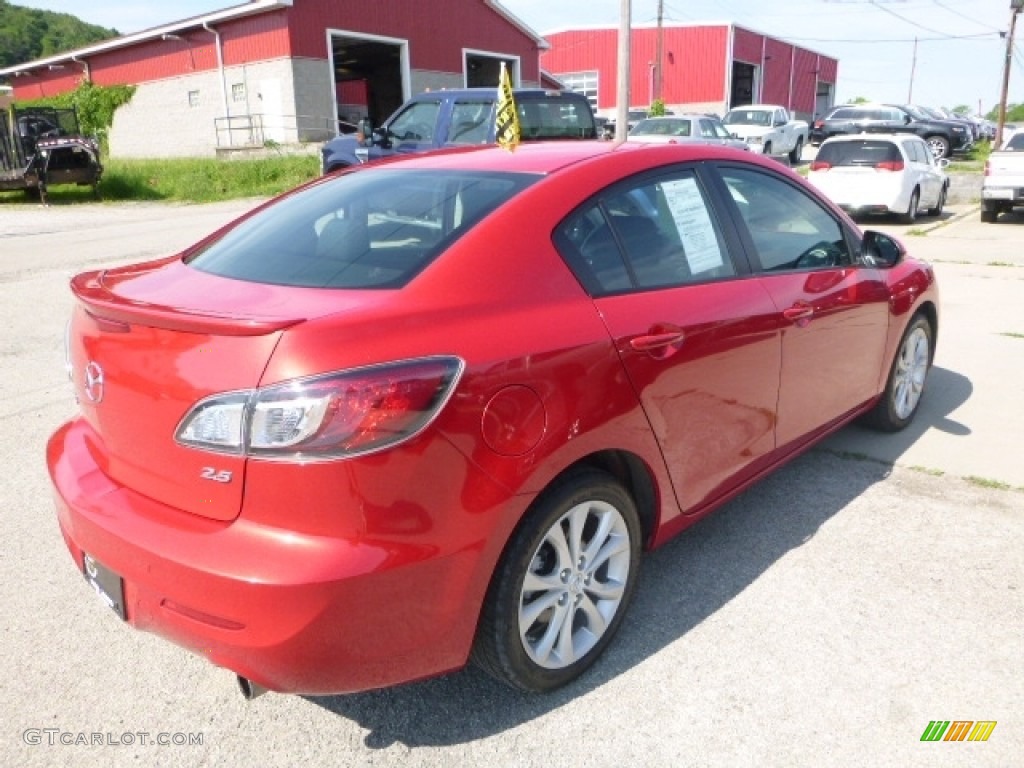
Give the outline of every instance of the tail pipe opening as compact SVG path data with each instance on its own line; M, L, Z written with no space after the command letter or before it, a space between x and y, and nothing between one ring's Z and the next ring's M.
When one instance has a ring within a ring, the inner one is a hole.
M238 674L237 681L240 689L243 696L248 702L268 692L266 688Z

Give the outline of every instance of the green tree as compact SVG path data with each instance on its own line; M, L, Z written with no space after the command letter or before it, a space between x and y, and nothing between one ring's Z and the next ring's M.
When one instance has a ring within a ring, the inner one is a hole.
M665 104L663 100L659 99L656 99L651 103L648 115L654 117L664 116L666 112Z
M0 67L12 66L77 48L102 40L118 36L118 31L85 23L73 15L51 12L11 5L5 0L0 0Z
M1007 104L1006 116L1006 120L1010 122L1020 122L1024 121L1024 104ZM989 120L993 122L998 121L999 113L999 109L996 105L984 116Z
M850 104L859 104L870 103L870 100L863 96L859 96L854 98L849 99L847 103Z

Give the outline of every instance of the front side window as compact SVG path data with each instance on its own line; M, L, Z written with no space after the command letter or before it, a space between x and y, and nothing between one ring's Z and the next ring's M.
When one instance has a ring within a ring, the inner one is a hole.
M766 271L786 271L839 266L853 264L853 259L841 226L826 208L798 188L772 175L756 171L728 167L722 169L722 176L749 234L762 269Z
M379 170L350 173L310 187L280 201L239 224L187 260L193 268L229 278L269 284L327 288L400 288L478 221L538 178L532 175L446 171Z
M410 105L393 120L388 126L390 137L398 144L428 142L433 141L435 129L440 108L440 101L419 101Z
M732 276L735 272L718 225L698 180L692 172L681 172L610 191L568 218L555 235L559 249L588 292L595 296L684 285Z

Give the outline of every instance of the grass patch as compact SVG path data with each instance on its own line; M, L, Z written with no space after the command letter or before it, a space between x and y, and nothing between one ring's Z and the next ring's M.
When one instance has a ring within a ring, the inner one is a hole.
M996 267L1015 267L1016 265L1010 262L996 261L990 261L985 265Z
M1012 490L1012 486L1007 483L989 478L974 476L968 476L964 478L969 484L985 488L999 490Z
M907 230L904 234L907 236L927 236L927 231L923 229L919 228L914 228Z
M935 477L941 477L945 475L944 471L937 469L915 465L910 467L910 470Z
M186 158L138 160L112 159L105 162L103 177L99 186L102 199L109 201L164 201L201 203L243 198L272 196L288 190L319 175L319 159L313 155L269 157L247 160L221 160L214 158ZM53 202L87 202L93 200L91 189L86 187L55 186L50 188L49 195ZM39 204L21 192L0 193L0 204Z
M1024 333L1012 332L1002 332L997 335L1013 338L1024 339Z

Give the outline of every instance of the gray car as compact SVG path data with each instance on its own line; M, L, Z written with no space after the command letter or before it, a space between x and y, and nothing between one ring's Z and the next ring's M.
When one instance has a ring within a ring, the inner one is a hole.
M694 142L727 146L749 151L747 143L731 134L717 117L700 114L688 114L662 117L649 117L639 122L628 134L628 141L655 143L671 143Z

